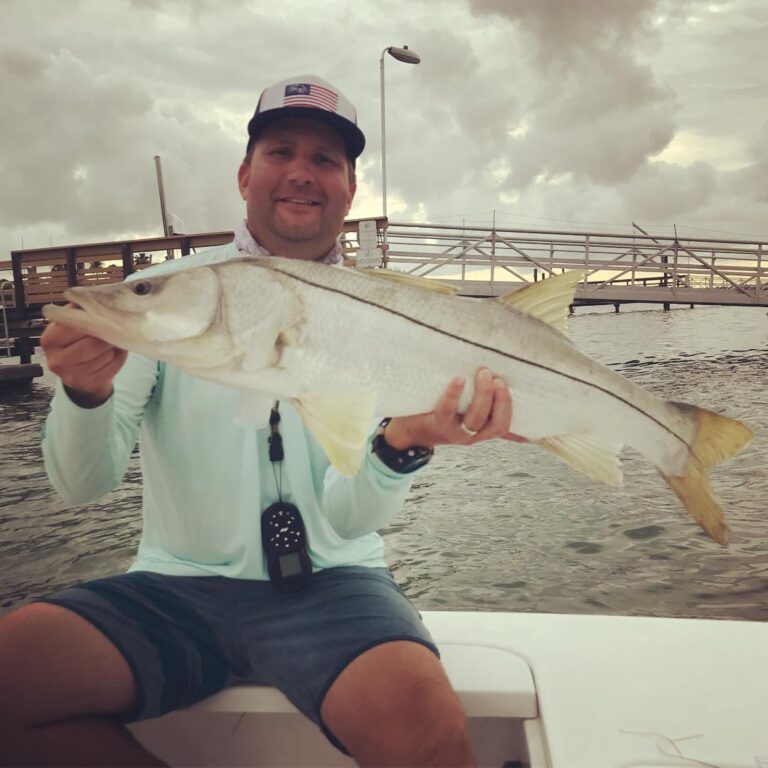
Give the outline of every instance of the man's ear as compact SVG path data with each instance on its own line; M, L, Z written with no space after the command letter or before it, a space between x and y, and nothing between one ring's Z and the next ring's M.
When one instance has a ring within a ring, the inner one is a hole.
M243 162L240 166L237 175L239 191L242 199L247 200L247 190L250 174L250 165Z
M349 189L349 195L348 202L345 215L348 214L352 206L352 205L356 191L356 182L351 182Z

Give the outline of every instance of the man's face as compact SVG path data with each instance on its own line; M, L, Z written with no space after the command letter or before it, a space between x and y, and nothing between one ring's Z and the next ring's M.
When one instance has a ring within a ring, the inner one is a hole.
M355 185L350 180L345 146L339 134L327 125L316 120L288 117L265 128L253 147L250 163L243 163L237 173L241 196L246 201L248 229L261 245L274 255L304 259L318 259L328 252L342 229L344 219L350 208L355 192Z

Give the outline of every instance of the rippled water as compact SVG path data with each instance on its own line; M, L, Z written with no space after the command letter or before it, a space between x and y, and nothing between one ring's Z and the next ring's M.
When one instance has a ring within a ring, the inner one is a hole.
M575 345L664 398L691 402L745 420L757 437L738 458L713 470L713 484L734 532L729 548L717 546L693 523L654 468L629 450L624 455L625 487L617 489L594 483L537 448L498 441L471 448L442 448L414 485L402 515L384 531L389 563L418 608L624 614L768 620L768 405L768 317L763 309L699 307L692 310L579 311L569 324ZM124 570L132 560L139 534L140 475L136 456L122 485L99 503L68 510L48 487L40 459L39 432L52 390L48 375L27 392L4 395L0 401L0 609L73 582Z

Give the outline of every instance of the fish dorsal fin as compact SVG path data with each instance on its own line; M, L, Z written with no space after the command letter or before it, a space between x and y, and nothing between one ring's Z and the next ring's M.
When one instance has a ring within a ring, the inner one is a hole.
M622 445L609 445L592 434L567 434L543 438L536 441L541 446L576 469L593 479L615 486L620 486L624 483L618 455Z
M364 273L368 276L376 279L388 281L402 285L409 285L413 287L419 288L446 295L453 295L457 293L459 289L457 287L448 285L437 280L415 276L393 270L371 270Z
M358 392L322 392L305 394L295 400L294 404L304 423L323 449L332 464L342 475L351 476L355 474L363 460L366 441L373 420L376 397L374 392Z
M567 325L568 307L572 303L576 286L583 278L585 273L583 270L571 270L560 275L528 285L523 288L499 297L498 301L523 313L530 315L548 324L567 336Z

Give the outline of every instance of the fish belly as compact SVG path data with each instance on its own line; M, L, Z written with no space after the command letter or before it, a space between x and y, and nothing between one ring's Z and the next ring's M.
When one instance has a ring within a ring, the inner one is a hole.
M489 356L468 343L448 338L423 325L344 297L334 296L328 299L318 292L307 292L302 299L307 318L298 343L282 351L280 366L288 371L303 392L331 391L375 393L377 415L400 416L433 411L453 376L464 376L468 386L461 399L460 410L465 410L472 396L474 375L478 368L489 363Z
M657 466L681 468L687 458L690 427L657 397L575 349L568 339L549 327L491 302L472 302L462 299L446 302L436 299L437 311L430 306L431 295L412 305L401 304L394 313L348 297L307 289L300 295L306 318L298 342L284 349L280 362L283 377L298 394L320 392L374 392L376 416L401 416L433 411L453 376L463 376L467 383L459 404L459 413L466 411L474 391L474 377L479 367L487 367L507 382L514 406L509 430L530 440L572 434L590 434L612 446L631 445ZM439 316L440 303L458 314L447 320Z

